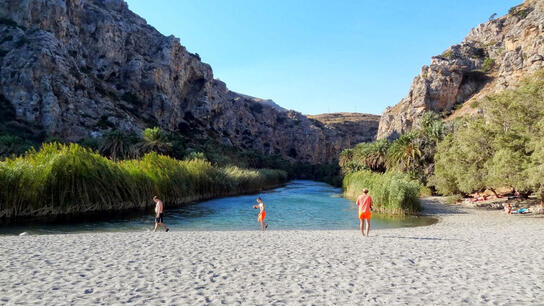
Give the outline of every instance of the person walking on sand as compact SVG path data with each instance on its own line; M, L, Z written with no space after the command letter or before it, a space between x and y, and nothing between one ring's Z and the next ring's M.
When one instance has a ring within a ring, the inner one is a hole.
M364 188L363 190L363 194L358 197L356 203L358 207L358 211L360 222L360 228L363 236L369 236L371 213L372 206L373 204L371 196L368 193L368 189ZM365 233L364 222L366 222L366 235Z
M263 232L268 226L268 224L264 222L266 216L265 205L261 198L259 196L256 200L258 204L253 206L254 209L259 208L258 221L261 225L262 229Z
M162 201L156 196L154 196L152 200L156 203L155 210L156 215L155 220L154 233L157 230L158 226L164 227L165 228L165 232L169 232L169 228L163 223L163 213L164 205Z

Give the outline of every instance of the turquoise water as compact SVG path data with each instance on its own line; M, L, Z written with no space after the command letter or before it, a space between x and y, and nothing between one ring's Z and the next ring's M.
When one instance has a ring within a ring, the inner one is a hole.
M260 226L257 221L258 210L251 207L256 204L255 199L259 195L266 204L266 221L269 225L269 230L293 230L308 229L315 230L358 229L360 224L357 215L357 208L353 202L342 197L341 189L333 187L327 184L313 181L296 180L289 182L286 186L261 193L257 195L247 195L216 199L204 202L192 204L181 208L168 209L168 203L165 203L166 208L164 220L165 224L175 231L184 230L259 230ZM41 221L37 223L4 225L0 226L0 234L18 234L24 232L35 234L108 231L148 231L152 229L154 224L153 211L120 216L116 216L107 221L85 220L70 223L50 222ZM434 223L436 219L425 217L417 217L389 218L375 214L372 219L372 229L382 228L405 227L427 225Z

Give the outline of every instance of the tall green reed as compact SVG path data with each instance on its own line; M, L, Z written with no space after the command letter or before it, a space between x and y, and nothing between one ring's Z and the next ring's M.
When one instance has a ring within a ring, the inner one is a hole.
M420 183L412 179L406 174L394 172L388 172L381 174L364 170L362 171L354 172L346 175L343 181L344 192L347 197L354 199L362 193L363 188L369 189L369 194L372 196L375 210L380 213L404 215L405 214L414 214L422 210L418 197L420 188Z
M116 162L102 156L96 152L74 144L49 143L43 145L39 151L32 149L20 157L6 159L0 163L0 217L51 215L139 208L144 208L153 204L151 200L153 195L158 195L168 205L179 205L192 201L227 195L255 192L281 184L287 180L287 175L284 171L268 169L251 170L234 167L218 168L203 159L178 160L154 153L149 153L139 159Z

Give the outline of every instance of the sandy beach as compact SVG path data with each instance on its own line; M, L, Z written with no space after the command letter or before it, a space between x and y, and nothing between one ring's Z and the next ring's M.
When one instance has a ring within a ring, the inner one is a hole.
M426 213L437 216L441 221L431 226L399 229L375 230L370 238L362 238L359 231L270 231L263 233L256 231L134 232L0 237L0 304L123 304L150 305L163 303L180 305L195 304L242 304L253 305L282 304L359 304L411 304L433 305L455 304L542 305L544 300L544 218L533 216L506 216L502 212L455 208L427 199L425 203Z

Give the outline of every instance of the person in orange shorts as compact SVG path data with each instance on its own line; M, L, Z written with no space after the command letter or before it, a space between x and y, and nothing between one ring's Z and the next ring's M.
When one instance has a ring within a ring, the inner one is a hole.
M268 224L264 222L264 221L266 217L265 205L261 198L259 196L256 200L258 204L253 206L254 209L259 208L258 221L261 225L262 229L263 232L268 226Z
M358 197L356 203L358 207L358 211L360 222L360 228L363 236L369 236L370 220L372 215L371 211L373 203L371 197L368 193L368 189L364 188L363 190L363 194ZM366 222L366 233L365 235L364 222Z

